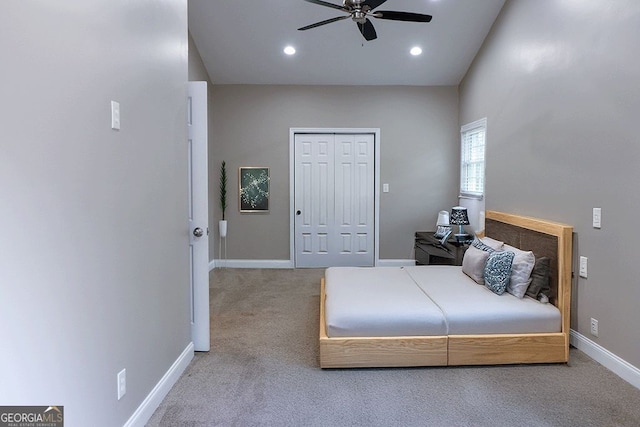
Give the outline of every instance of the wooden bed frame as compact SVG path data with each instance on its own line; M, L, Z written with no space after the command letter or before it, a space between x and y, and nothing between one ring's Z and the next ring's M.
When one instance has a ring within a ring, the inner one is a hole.
M325 309L326 298L324 278L321 282L320 324L319 340L321 368L403 367L414 366L480 365L538 363L566 363L569 358L570 309L572 265L572 226L533 218L487 210L485 232L488 236L524 250L532 250L537 257L546 256L551 259L551 281L552 295L551 302L561 311L561 333L426 336L364 337L328 337L326 332Z

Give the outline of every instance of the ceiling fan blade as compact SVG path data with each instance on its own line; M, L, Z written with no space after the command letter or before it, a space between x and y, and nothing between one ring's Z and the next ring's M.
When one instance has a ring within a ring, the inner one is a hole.
M368 5L370 8L370 10L372 10L378 7L387 1L388 0L368 0L364 2L363 1L362 6Z
M343 16L335 18L333 18L323 21L312 24L298 29L300 31L302 31L314 28L334 22L350 18L350 15L346 15L348 16Z
M375 11L373 14L374 17L381 19L412 22L430 22L433 16L429 15L407 12L389 11Z
M377 35L375 29L373 25L369 19L366 19L365 23L363 24L357 23L357 25L361 33L366 40L369 41L373 40L377 38Z
M342 5L338 5L320 0L303 0L305 1L323 6L324 6L348 12L349 10L344 8Z

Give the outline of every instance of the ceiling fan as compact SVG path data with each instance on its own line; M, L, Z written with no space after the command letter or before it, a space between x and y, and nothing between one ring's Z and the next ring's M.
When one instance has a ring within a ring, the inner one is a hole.
M297 29L303 31L338 21L350 18L357 24L358 28L365 39L369 41L376 39L377 35L374 27L368 17L390 20L410 22L422 22L429 23L433 17L429 15L408 12L390 11L373 11L388 0L343 0L343 4L339 5L320 0L305 0L305 1L339 10L348 14L316 23Z

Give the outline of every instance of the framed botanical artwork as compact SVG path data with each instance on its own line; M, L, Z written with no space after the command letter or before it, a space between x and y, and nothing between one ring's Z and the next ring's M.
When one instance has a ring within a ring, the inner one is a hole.
M239 208L240 212L269 212L269 187L270 181L269 172L269 168L265 167L239 167Z

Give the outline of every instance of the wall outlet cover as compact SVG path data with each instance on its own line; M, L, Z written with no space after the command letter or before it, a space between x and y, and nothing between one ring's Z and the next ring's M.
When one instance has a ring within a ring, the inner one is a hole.
M590 321L590 331L591 335L598 337L598 320L593 318L591 318Z
M583 278L587 278L588 270L588 266L587 268L588 262L588 258L583 256L580 256L579 271L579 276Z

